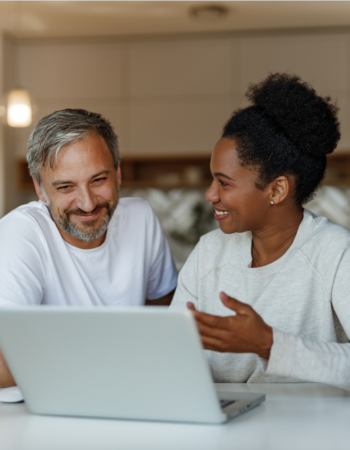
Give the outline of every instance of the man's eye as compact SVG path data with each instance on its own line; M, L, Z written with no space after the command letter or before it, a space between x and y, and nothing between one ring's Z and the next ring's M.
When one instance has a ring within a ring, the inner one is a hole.
M63 191L70 189L69 188L71 187L68 185L66 186L61 186L56 189Z
M221 186L226 186L229 185L221 180L218 180Z
M100 177L102 178L98 178L93 181L95 182L100 182L106 180L106 177Z

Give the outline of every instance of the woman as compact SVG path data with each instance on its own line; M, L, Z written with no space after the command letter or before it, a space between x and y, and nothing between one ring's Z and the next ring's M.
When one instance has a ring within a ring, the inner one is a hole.
M340 137L337 109L328 98L319 97L315 91L298 77L285 74L273 74L261 83L250 87L246 95L253 105L235 112L224 128L222 136L216 145L211 158L212 184L206 194L206 199L212 203L220 229L203 236L186 263L180 274L178 287L171 307L187 307L193 310L213 374L216 382L265 382L306 380L330 383L350 389L350 354L349 343L350 329L350 236L349 231L303 209L303 205L311 199L324 176L326 165L326 155L334 150Z

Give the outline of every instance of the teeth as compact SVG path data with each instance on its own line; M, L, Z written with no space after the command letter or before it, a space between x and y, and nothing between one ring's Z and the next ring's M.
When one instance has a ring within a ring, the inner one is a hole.
M221 211L215 210L216 214L219 215L224 215L229 214L229 211Z

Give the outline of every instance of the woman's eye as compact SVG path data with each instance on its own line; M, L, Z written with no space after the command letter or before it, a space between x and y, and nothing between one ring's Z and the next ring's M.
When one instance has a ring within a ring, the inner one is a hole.
M222 186L226 186L229 185L221 180L219 180L220 185Z

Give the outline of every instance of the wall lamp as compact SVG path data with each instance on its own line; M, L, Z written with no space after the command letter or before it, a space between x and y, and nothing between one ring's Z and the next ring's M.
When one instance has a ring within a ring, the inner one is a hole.
M24 89L13 89L8 93L7 100L7 122L9 126L14 127L27 127L31 124L32 120L32 112L31 99L28 91Z

